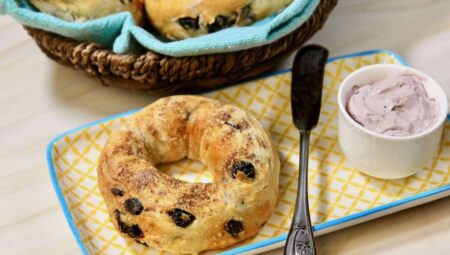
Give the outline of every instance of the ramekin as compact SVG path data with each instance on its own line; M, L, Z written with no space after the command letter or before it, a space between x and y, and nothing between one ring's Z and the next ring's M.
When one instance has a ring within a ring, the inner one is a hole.
M405 66L390 64L377 64L364 67L353 72L344 79L339 89L338 94L339 119L338 122L338 140L343 153L346 157L357 169L366 174L375 177L385 179L394 179L403 178L415 174L430 162L438 149L448 111L448 102L444 91L440 85L433 79L426 74L416 69ZM347 96L353 86L364 84L377 80L396 76L403 74L415 74L426 79L423 82L429 97L433 98L437 101L439 110L437 121L433 126L423 132L409 136L395 137L377 133L366 128L355 121L346 110Z

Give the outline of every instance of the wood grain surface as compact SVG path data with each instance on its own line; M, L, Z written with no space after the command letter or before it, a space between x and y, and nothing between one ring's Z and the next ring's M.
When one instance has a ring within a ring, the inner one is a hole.
M76 254L80 253L56 198L50 179L45 159L45 147L52 137L82 124L104 117L147 105L155 99L143 93L131 92L117 88L97 86L98 81L72 69L55 64L44 56L18 23L9 17L0 16L0 222L0 254ZM401 55L413 66L431 75L450 93L450 0L399 0L393 1L341 0L322 30L313 37L309 42L321 44L329 48L331 56L378 48L393 50ZM317 238L319 254L409 254L440 255L450 254L450 197ZM285 60L280 68L289 67L292 62L292 57ZM282 250L278 249L266 254L282 254Z

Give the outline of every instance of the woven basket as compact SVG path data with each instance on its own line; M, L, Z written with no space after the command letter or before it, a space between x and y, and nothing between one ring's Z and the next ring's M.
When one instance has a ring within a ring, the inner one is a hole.
M205 55L188 57L172 57L149 51L141 55L119 55L94 43L80 42L55 34L41 30L25 26L29 33L44 53L52 59L64 65L71 66L99 79L103 85L111 85L123 87L134 90L146 91L155 94L192 93L215 88L253 77L273 68L290 52L300 46L322 27L330 13L337 3L337 0L321 0L319 5L310 18L300 27L288 35L270 44L245 50L230 53Z

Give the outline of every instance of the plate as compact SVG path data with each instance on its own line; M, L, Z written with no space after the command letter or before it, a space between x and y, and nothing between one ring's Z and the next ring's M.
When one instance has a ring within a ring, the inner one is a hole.
M446 124L441 146L436 156L429 165L412 177L398 180L381 180L364 175L352 168L341 152L337 140L337 123L338 107L336 101L337 89L344 77L354 70L367 65L381 63L406 64L399 56L392 52L384 50L374 50L333 58L328 61L325 72L323 102L319 124L312 132L310 153L309 198L311 215L316 235L324 234L443 197L450 195L450 125ZM48 145L47 156L52 181L59 200L70 227L83 254L169 254L165 252L143 247L132 240L124 239L117 233L109 219L106 207L97 186L96 166L101 149L112 130L120 127L129 116L139 110L134 110L94 122L67 132L53 139ZM290 70L281 70L257 79L205 94L204 96L232 103L244 109L258 119L269 132L279 151L281 162L280 197L275 211L270 219L256 237L224 250L211 252L207 254L254 254L282 246L285 241L294 209L296 193L299 155L299 141L298 132L292 124L290 106ZM211 175L202 164L189 160L183 160L178 162L164 166L169 173L182 180L199 182L211 180Z

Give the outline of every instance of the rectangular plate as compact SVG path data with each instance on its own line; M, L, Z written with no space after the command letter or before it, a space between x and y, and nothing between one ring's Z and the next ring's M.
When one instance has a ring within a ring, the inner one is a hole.
M441 146L437 156L430 164L414 176L398 180L382 180L369 177L352 168L341 153L337 140L337 117L338 109L336 101L337 88L345 76L363 66L378 63L406 64L399 56L391 52L383 50L374 50L330 59L326 67L322 109L319 124L312 133L310 153L309 197L311 215L316 235L324 234L443 197L450 195L450 125L447 124ZM110 222L105 205L97 186L96 164L101 149L111 131L121 125L134 110L94 122L64 133L51 141L48 147L47 156L51 177L59 200L72 231L83 254L168 254L151 248L145 248L131 240L126 240L119 235ZM206 96L235 104L256 117L271 134L273 142L277 145L281 161L280 196L277 207L271 218L256 237L225 250L208 253L234 254L263 252L283 245L290 225L296 195L299 139L298 132L292 124L290 106L290 70L283 70L235 86L205 94ZM211 175L202 164L186 160L163 166L172 175L185 181L206 181L211 179Z

